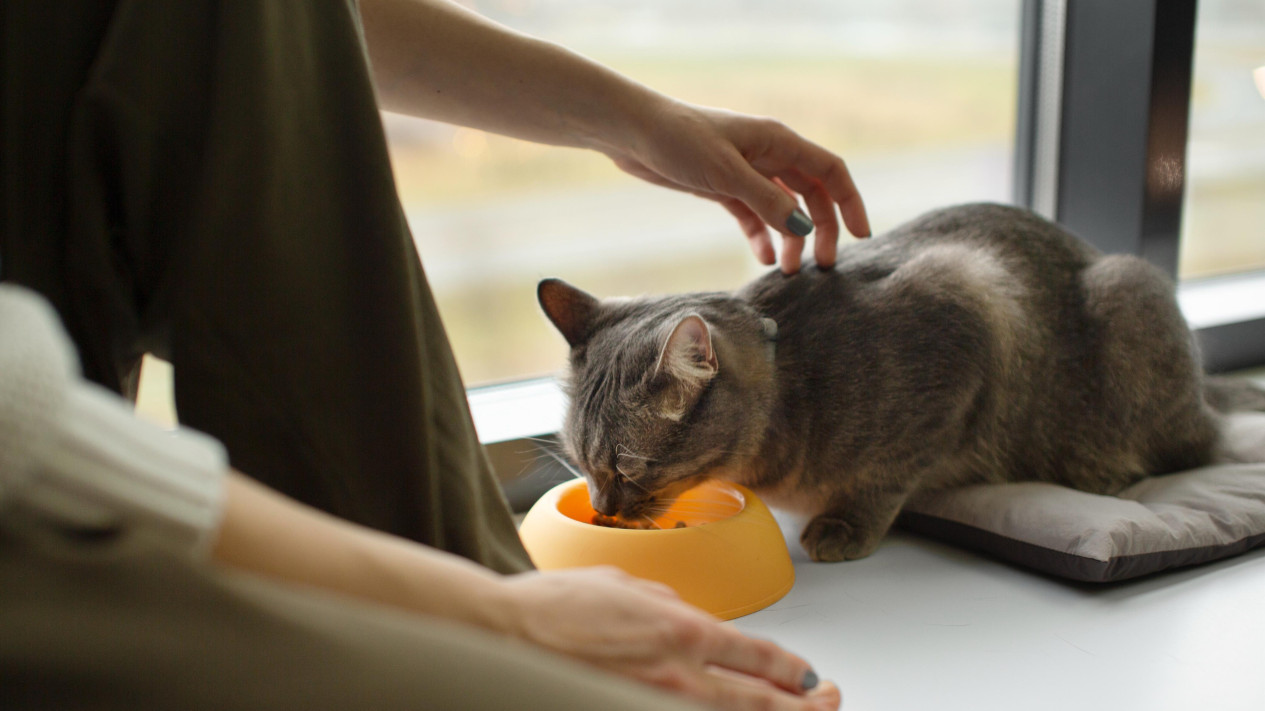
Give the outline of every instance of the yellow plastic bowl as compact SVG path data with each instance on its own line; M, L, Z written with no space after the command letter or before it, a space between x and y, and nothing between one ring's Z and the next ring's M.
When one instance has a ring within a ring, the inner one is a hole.
M672 587L684 600L726 620L755 612L781 599L794 584L794 571L782 532L765 505L746 487L710 480L684 493L668 511L654 521L663 528L646 530L612 528L591 524L593 513L585 480L576 480L555 486L532 507L519 528L520 535L537 568L544 570L612 564L637 577L658 581ZM674 527L682 520L687 527Z

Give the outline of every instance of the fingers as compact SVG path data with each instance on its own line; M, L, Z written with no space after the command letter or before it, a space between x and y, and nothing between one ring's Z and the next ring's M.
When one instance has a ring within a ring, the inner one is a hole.
M778 176L797 191L806 195L817 186L823 189L833 203L837 204L850 233L857 237L869 237L871 230L863 200L844 161L836 155L782 126L775 141L770 141L768 150L760 156L753 157L753 164L760 172Z
M670 180L635 161L620 157L612 159L619 168L632 175L655 185L689 193L718 202L735 217L748 240L753 253L762 264L771 265L775 262L776 256L768 228L764 220L739 199L688 187Z
M795 214L799 212L797 200L775 180L764 176L741 156L735 156L733 164L725 170L718 187L721 192L742 203L765 224L770 225L782 233L781 268L784 273L794 273L799 271L805 236L814 228L812 224L799 225ZM744 227L750 241L754 232ZM762 263L773 263L770 259Z
M833 682L827 681L822 683L807 694L807 696L815 701L821 708L832 709L837 709L841 707L842 703L842 692Z
M731 165L726 167L725 173L718 182L721 192L732 197L740 200L767 223L785 234L793 234L791 221L792 215L798 207L795 197L778 183L773 175L766 177L742 156L735 153ZM807 230L799 236L807 235Z
M784 241L781 258L782 270L788 274L799 270L803 239L815 226L814 257L820 267L829 268L835 263L839 229L836 206L850 232L859 237L869 236L870 228L864 204L843 160L776 122L757 121L752 125L759 137L746 140L757 148L744 151L738 165L724 171L731 179L720 185L723 191L743 201L767 223L782 232ZM813 223L805 229L795 223L796 201L793 194L801 195Z
M813 155L820 151L816 167L809 166L805 172L821 182L832 201L838 205L849 232L856 237L867 237L872 234L863 200L844 161L813 144Z
M664 620L670 623L662 629L667 636L659 640L664 647L675 650L681 657L708 668L724 670L797 695L803 694L816 686L818 679L807 661L770 641L748 636L733 626L721 623L697 608L688 605L664 614Z
M675 105L675 110L661 117L671 125L655 134L669 139L648 143L654 150L633 154L611 154L619 168L656 185L681 190L720 202L739 223L757 259L766 265L779 261L783 273L794 273L800 269L805 238L815 229L814 256L820 267L829 268L835 264L840 214L849 232L858 237L870 236L870 226L863 201L842 158L800 136L780 122L687 105ZM769 226L783 235L780 261L770 237ZM808 215L799 210L799 198L803 199Z
M801 694L815 686L818 679L807 661L766 640L748 637L732 627L720 627L720 632L713 640L713 647L705 652L705 662L713 666L759 679L791 693Z
M571 601L562 621L555 619L534 640L582 660L721 709L783 709L787 711L835 711L840 698L832 684L817 684L808 662L768 641L748 637L737 629L684 602L666 586L632 577L618 569L603 567L551 574L563 586L552 591L566 590ZM590 596L582 595L586 586L601 594ZM555 609L557 600L551 598L550 610Z
M780 259L780 269L785 274L796 274L802 266L802 254L805 243L805 238L792 235L783 235Z
M814 258L820 268L830 268L835 264L839 232L839 226L835 211L835 204L822 183L805 177L796 171L791 171L775 180L802 195L816 229L814 245Z
M718 624L714 621L692 620L686 625L681 617L667 646L676 651L678 656L643 667L637 675L644 681L696 699L714 707L729 710L758 709L776 709L788 711L837 711L842 700L838 690L831 682L820 682L805 661L770 642L747 637L732 627Z
M817 709L824 709L830 711L837 711L842 705L842 694L840 690L834 683L826 681L810 692L805 697L811 704L810 708Z
M718 201L735 217L748 240L752 251L761 264L772 265L776 258L775 252L767 225L764 220L740 200L733 198L719 198Z
M826 682L807 694L791 694L758 680L721 669L710 669L711 682L708 686L709 701L717 707L725 709L784 709L788 711L835 711L840 707L842 699L839 690L831 682Z

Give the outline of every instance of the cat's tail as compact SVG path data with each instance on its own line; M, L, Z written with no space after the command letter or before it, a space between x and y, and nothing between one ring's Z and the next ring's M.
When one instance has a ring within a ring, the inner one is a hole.
M1219 416L1219 440L1214 451L1214 457L1217 462L1250 463L1265 462L1265 389L1247 380L1221 377L1207 377L1204 384L1204 398L1209 407Z

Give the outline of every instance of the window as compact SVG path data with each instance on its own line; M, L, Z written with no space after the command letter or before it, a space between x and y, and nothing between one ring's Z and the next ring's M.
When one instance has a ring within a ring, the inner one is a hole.
M1257 88L1252 71L1265 65L1265 6L1256 0L1200 0L1197 12L1185 203L1179 275L1186 279L1265 269L1265 77Z
M806 136L844 156L866 200L874 230L880 232L933 207L971 200L1009 201L1016 104L1019 9L1018 0L909 0L902 2L806 0L790 4L771 0L611 0L503 0L470 3L476 10L514 28L564 44L679 99L779 118ZM729 214L711 203L644 184L618 171L601 155L529 144L466 129L385 115L400 194L467 385L510 381L555 373L565 364L566 345L541 315L535 301L535 285L542 277L557 276L602 296L735 288L762 272Z
M1197 15L1195 0L1025 0L1016 200L1047 214L1105 250L1142 255L1181 280L1177 297L1202 346L1205 367L1214 372L1265 364L1265 252L1260 225L1265 183L1265 140L1260 132L1265 116L1252 85L1253 67L1261 63L1262 11L1258 3L1223 0L1202 1Z
M1265 363L1265 114L1265 6L1249 0L1203 0L1199 3L1195 39L1187 181L1179 276L1183 279L1178 293L1188 318L1199 330L1208 366L1221 369L1257 366Z

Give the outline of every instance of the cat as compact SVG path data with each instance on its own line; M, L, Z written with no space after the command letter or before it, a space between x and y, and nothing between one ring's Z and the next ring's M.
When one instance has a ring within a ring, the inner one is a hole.
M1100 494L1112 494L1144 477L1198 466L1214 461L1265 461L1259 421L1241 442L1222 436L1229 410L1265 410L1265 392L1204 377L1194 340L1179 310L1170 279L1139 257L1103 254L1056 225L1028 211L1004 205L974 204L936 210L878 237L841 246L835 267L823 270L810 263L794 276L772 271L735 292L601 300L557 278L538 284L539 305L570 345L567 412L560 438L565 452L587 478L593 507L602 515L638 518L659 510L706 477L718 477L747 486L771 505L810 516L800 541L814 561L861 559L875 550L911 494L975 483L1040 480Z

